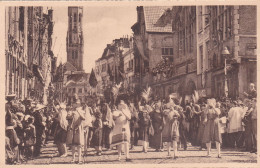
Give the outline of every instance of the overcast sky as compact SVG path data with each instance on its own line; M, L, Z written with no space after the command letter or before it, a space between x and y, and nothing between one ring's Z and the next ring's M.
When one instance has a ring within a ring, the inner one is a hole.
M125 6L118 7L114 6L114 7L109 6L103 7L96 7L92 6L90 7L84 7L83 19L84 45L84 52L83 65L86 72L90 72L95 65L95 60L101 57L103 51L107 44L111 43L113 39L128 35L133 35L131 27L137 20L137 16L136 7L131 6L129 7L123 7ZM58 55L58 64L61 60L63 63L67 61L66 44L66 40L68 25L68 7L53 7L53 17L55 24L54 23L53 44L54 48L53 49L56 56Z

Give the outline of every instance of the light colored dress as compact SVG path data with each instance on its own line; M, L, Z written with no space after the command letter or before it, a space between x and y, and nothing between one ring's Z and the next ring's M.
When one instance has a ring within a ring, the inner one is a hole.
M112 131L112 142L111 147L121 144L125 142L130 142L130 125L131 113L127 105L122 103L118 105L118 110L114 111L113 110L114 124L115 124Z
M213 108L209 109L206 109L205 114L206 122L203 135L202 143L216 142L222 143L221 133L221 129L219 121L219 117L220 111L218 108L213 109Z
M67 144L72 145L84 145L84 137L83 122L81 121L85 120L84 116L84 112L80 106L79 108L72 112L72 115L68 116L67 115L67 119L72 119L72 121L69 127L67 134Z

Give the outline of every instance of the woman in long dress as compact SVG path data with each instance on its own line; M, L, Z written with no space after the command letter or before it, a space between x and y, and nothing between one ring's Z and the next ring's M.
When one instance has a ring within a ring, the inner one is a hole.
M219 109L214 107L216 103L215 99L208 99L208 107L205 111L205 117L204 122L205 126L203 136L202 142L205 143L206 143L207 149L207 156L210 157L211 146L211 142L216 142L216 145L218 153L218 158L222 157L221 156L220 151L220 145L222 142L221 134L220 129L219 117L220 113L221 113Z
M149 135L149 129L151 125L151 121L149 113L153 111L152 107L146 102L148 101L141 101L143 102L139 104L139 112L138 116L139 120L138 119L139 131L139 140L141 140L143 147L143 152L147 153L148 149Z
M120 99L120 101L117 107L117 110L113 111L114 125L112 132L112 142L111 147L116 146L117 146L118 152L118 160L122 159L121 158L121 154L123 146L125 150L126 160L126 161L130 161L129 151L130 135L130 123L131 115L130 111L128 107L123 99Z
M163 136L164 142L167 142L167 146L168 156L170 156L170 154L171 146L173 145L174 154L174 158L178 158L177 143L179 140L179 123L178 119L180 116L178 112L174 109L175 105L172 99L170 98L169 97L169 101L165 106L163 113L164 117L164 121Z
M150 142L150 146L155 148L157 152L161 150L162 150L162 137L163 121L163 115L161 109L161 102L159 101L154 104L154 111L150 113L151 121L152 121L152 125L154 129L154 135L151 137Z
M84 134L83 125L82 121L86 119L85 118L81 107L79 106L81 105L79 100L75 103L71 113L72 114L68 114L67 119L71 120L71 122L69 126L68 127L67 140L67 144L73 145L72 146L72 161L70 162L74 163L75 162L76 152L76 148L77 148L79 164L83 163L81 155L82 153L82 148L84 145Z
M57 119L58 125L57 123L56 129L54 135L54 143L57 144L58 149L60 157L66 157L67 155L66 140L67 136L67 132L68 122L66 118L67 114L66 107L66 105L62 104L59 107L59 109L55 108L54 108L58 114L57 115Z

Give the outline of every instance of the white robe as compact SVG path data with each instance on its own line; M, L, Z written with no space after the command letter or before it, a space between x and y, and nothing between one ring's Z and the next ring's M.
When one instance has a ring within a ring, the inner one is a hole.
M242 119L244 112L244 110L240 107L234 107L230 109L228 113L228 118L229 122L228 127L228 133L232 133L240 131L243 131L244 129L244 128L242 124Z

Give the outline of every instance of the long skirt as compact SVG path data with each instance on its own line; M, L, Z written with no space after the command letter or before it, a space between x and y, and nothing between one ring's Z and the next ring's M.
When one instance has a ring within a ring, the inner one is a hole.
M63 129L62 129L59 125L56 129L54 137L54 142L55 144L62 143L66 143L67 133L67 131Z
M161 123L159 123L153 122L154 134L154 135L150 137L150 147L157 149L160 149L162 146L162 130L159 129L161 125Z
M149 140L149 126L143 126L139 127L139 140L148 142Z
M220 127L219 118L215 118L217 119L209 119L206 123L203 135L202 143L210 143L211 141L213 142L217 142L222 143L222 139L220 129L221 129Z
M97 128L99 129L94 129L92 141L93 141L93 146L96 147L102 146L102 128Z
M197 143L198 145L202 145L203 144L202 141L205 127L205 125L201 122L199 126L197 137Z

